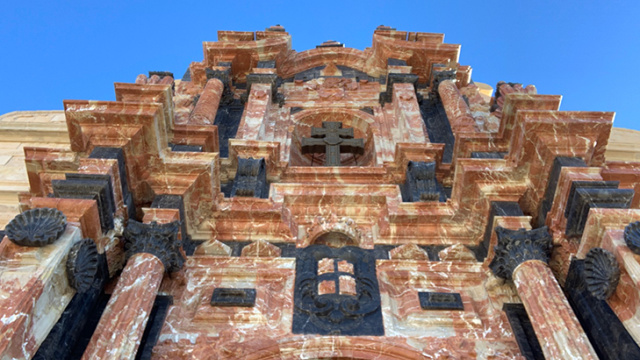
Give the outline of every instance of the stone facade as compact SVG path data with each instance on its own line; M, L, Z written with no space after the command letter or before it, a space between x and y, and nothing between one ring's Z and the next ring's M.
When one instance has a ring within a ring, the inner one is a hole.
M280 25L256 32L219 31L217 42L204 42L204 61L191 63L181 79L166 71L137 76L134 83L115 83L116 101L66 100L63 112L16 112L0 116L0 211L0 219L8 232L0 244L0 341L0 359L542 359L632 359L640 357L640 282L637 230L640 219L640 161L637 133L612 128L614 113L559 111L560 95L539 95L533 85L498 82L492 97L490 87L471 81L471 66L458 64L460 45L445 44L443 34L398 31L382 26L375 30L371 47L360 52L333 40L301 53L291 49L291 36ZM15 215L37 208L54 208L61 218L23 220ZM66 227L43 245L39 234L64 218ZM16 228L32 242L16 240Z

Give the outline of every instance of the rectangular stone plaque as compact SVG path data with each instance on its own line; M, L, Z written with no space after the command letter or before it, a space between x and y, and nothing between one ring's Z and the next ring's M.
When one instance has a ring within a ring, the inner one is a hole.
M255 305L256 293L256 289L244 288L215 288L211 300L211 306L235 306L252 307Z
M464 310L463 304L459 293L426 292L419 292L418 294L420 302L422 309L427 310Z

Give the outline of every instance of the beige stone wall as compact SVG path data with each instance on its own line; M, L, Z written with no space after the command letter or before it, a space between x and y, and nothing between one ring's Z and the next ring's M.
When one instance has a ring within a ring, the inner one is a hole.
M0 230L18 213L18 193L29 191L28 180L24 160L24 146L63 148L70 148L64 111L19 111L0 115Z
M18 111L0 115L0 230L18 213L18 193L28 191L28 181L24 161L24 146L31 146L61 148L70 148L64 112L60 111ZM613 127L605 158L610 161L640 161L640 131Z
M606 157L607 161L640 161L640 131L628 129L618 128L613 127L607 148Z

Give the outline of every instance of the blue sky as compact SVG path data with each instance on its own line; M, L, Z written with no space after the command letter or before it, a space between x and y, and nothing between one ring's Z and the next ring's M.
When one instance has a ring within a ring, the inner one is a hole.
M370 46L373 30L382 23L401 30L445 33L445 42L462 44L460 63L473 66L473 80L494 85L500 80L536 85L540 94L563 94L561 110L616 111L615 126L640 130L640 113L635 73L640 62L640 1L506 1L502 2L426 1L314 1L264 1L156 2L122 1L58 1L4 1L0 8L0 64L4 72L4 84L0 99L0 114L17 110L37 110L62 109L62 99L114 100L113 82L133 82L137 74L166 69L181 77L190 62L203 60L202 41L217 40L216 30L262 30L270 25L282 24L292 36L294 49L301 52L329 39L341 41L350 47L361 49Z

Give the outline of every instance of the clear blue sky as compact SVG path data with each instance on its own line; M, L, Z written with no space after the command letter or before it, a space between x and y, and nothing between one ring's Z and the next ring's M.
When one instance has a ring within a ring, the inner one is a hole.
M636 81L640 55L640 1L502 1L361 1L228 1L203 2L73 1L4 1L0 8L0 64L5 75L0 100L0 114L17 110L38 110L61 109L63 99L114 100L113 82L133 82L137 74L153 70L171 71L181 77L190 62L203 60L202 41L217 40L216 30L262 30L270 25L282 24L292 36L294 49L298 51L309 49L328 39L341 41L350 47L361 49L370 46L373 30L382 23L401 30L445 33L445 42L462 44L460 63L473 66L473 80L494 85L500 80L536 85L540 94L563 94L561 110L617 111L615 126L640 129L640 111Z

